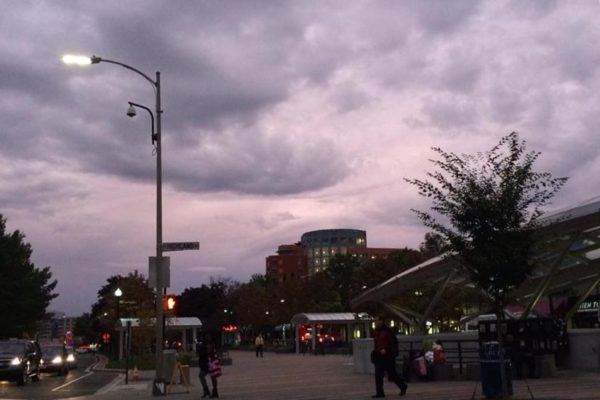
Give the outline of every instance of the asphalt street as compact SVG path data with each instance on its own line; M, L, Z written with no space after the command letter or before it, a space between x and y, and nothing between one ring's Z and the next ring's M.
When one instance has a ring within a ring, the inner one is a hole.
M98 362L94 354L86 354L78 357L78 368L70 370L68 374L64 376L59 376L55 373L42 373L40 381L36 382L29 381L25 386L18 386L14 383L10 382L2 382L0 385L0 399L34 399L47 400L86 396L91 396L100 389L113 381L120 374L108 372L93 372L92 367Z

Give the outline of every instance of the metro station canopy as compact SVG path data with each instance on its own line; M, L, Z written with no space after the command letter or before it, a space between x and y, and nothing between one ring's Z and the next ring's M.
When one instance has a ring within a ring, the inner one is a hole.
M534 257L537 264L531 275L514 293L520 304L527 308L521 317L526 317L543 296L547 296L568 289L574 290L579 297L577 302L569 308L565 319L569 319L577 309L579 305L592 291L600 281L600 196L587 201L547 215L540 219L540 227L536 230L537 242L543 244L542 249ZM409 269L366 291L351 301L351 307L355 308L367 302L377 302L383 304L407 322L411 319L406 314L414 316L418 314L410 310L404 310L387 303L392 298L404 293L412 293L425 283L434 284L439 288L436 294L424 315L419 315L424 322L434 303L438 301L443 291L451 286L473 291L475 287L464 270L452 259L443 255L431 259Z

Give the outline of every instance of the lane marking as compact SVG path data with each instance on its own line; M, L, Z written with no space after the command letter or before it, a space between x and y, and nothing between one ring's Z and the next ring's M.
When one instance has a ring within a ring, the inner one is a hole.
M91 371L92 370L100 363L100 359L97 359L97 361L91 365L86 368L84 372L86 372L86 373Z
M121 382L125 380L124 374L123 376L119 374L110 382L96 391L93 395L98 395L105 394L111 391L115 390L115 389Z
M52 389L51 391L53 392L61 389L75 382L94 374L94 372L90 372L80 377L70 381L62 385Z

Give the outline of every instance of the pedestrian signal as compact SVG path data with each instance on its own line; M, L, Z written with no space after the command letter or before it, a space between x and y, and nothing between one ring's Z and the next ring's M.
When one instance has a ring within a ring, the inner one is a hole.
M177 299L175 295L167 295L163 297L163 310L165 314L171 316L175 315L175 312L177 303Z

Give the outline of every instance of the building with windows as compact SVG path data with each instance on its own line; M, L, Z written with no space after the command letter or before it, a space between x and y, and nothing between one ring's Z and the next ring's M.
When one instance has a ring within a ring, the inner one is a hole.
M276 255L271 255L266 258L266 276L278 282L314 274L327 268L332 258L337 255L349 255L365 261L380 258L387 258L392 252L400 250L393 248L368 248L366 231L354 229L328 229L307 232L302 235L300 242L292 245L288 244L279 246Z
M348 249L348 254L352 255L353 257L357 257L364 261L371 259L385 259L389 257L392 253L400 250L393 248L380 248L358 247L352 247Z
M307 259L303 247L299 244L289 244L285 245L280 245L277 251L277 255L271 255L266 258L266 276L278 282L282 282L287 280L305 276L308 274L307 267Z
M49 312L45 318L40 323L38 335L39 339L50 341L57 339L65 339L70 336L72 337L73 329L77 319L76 317L68 317L65 313L59 312Z
M327 267L331 258L338 254L343 255L352 254L347 251L351 248L356 249L367 248L367 236L366 231L354 229L327 229L307 232L301 236L301 244L307 257L307 267L309 275L320 271Z

